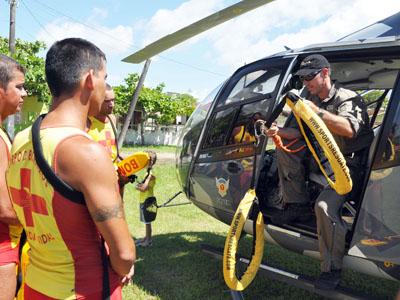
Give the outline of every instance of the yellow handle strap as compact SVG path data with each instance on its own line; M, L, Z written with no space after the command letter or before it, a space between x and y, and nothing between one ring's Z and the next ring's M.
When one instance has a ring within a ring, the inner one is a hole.
M329 184L340 196L348 193L352 190L352 181L349 170L347 166L346 161L329 130L324 123L309 106L299 99L296 103L292 102L290 98L286 96L286 102L292 110L300 127L301 132L304 137L308 147L315 159L321 171L326 178ZM312 132L323 150L325 155L331 166L335 176L335 181L331 180L327 174L314 148L306 135L301 120L305 123Z
M245 223L247 219L255 198L256 196L255 189L249 190L241 201L234 216L226 239L223 260L223 272L225 281L228 287L233 290L240 291L244 290L252 281L255 277L261 263L264 250L264 224L262 212L259 212L256 220L256 232L252 233L255 235L255 251L247 268L240 280L236 275L236 257L239 240Z

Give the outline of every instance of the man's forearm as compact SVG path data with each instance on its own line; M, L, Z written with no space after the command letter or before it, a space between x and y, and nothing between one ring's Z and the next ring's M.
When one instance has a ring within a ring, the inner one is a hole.
M128 274L134 262L136 257L134 244L129 232L124 213L122 201L114 205L104 206L99 206L90 210L91 215L98 228L109 248L109 254L111 265L115 272L119 274L122 277Z
M112 269L119 275L122 277L127 275L131 269L134 264L136 259L136 255L135 250L132 251L131 249L127 249L119 252L120 253L115 253L115 251L110 250L110 260Z
M354 136L354 132L352 126L351 126L349 121L345 118L331 113L325 110L321 110L321 115L320 113L322 119L328 128L331 132L337 135L342 136L349 138L351 138Z

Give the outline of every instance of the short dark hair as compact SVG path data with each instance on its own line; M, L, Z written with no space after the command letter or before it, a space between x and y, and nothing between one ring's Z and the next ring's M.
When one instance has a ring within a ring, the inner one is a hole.
M52 95L57 97L63 94L71 93L75 91L79 83L84 72L86 72L92 69L96 72L101 70L103 66L103 61L106 61L106 56L99 48L89 41L79 38L69 38L55 42L47 52L45 66L45 70L47 82Z
M0 55L0 87L4 89L6 89L8 85L8 84L13 78L15 70L17 70L24 74L25 74L25 70L23 66L13 59L5 55L1 54Z

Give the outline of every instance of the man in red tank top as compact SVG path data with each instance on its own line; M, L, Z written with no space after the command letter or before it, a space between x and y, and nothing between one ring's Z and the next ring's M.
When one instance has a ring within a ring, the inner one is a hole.
M5 172L9 165L11 146L11 141L5 130L1 127L0 132L0 290L2 299L13 299L15 294L16 286L16 265L18 262L18 241L21 228L11 203L7 189L5 178ZM24 68L14 60L4 55L0 55L0 124L2 124L7 117L14 114L22 108L23 99L27 94L24 88Z
M128 283L134 273L135 247L126 223L122 202L118 190L118 184L115 169L105 148L90 138L85 131L87 117L98 114L105 95L106 61L104 53L92 43L78 38L69 38L57 42L50 48L46 56L46 77L52 96L52 104L50 112L43 118L40 127L40 140L43 150L42 155L54 174L74 192L74 197L49 182L46 176L50 170L41 173L35 160L39 157L38 152L32 157L33 142L30 128L19 133L14 140L11 164L6 176L14 208L26 232L30 248L30 262L27 267L24 299L103 299L108 293L111 300L122 299L121 284ZM103 243L100 235L105 241L109 259L103 259Z

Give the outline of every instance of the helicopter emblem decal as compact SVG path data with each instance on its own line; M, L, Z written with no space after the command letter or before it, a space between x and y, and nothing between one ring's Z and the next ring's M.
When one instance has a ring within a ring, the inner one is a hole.
M216 186L221 197L227 196L226 195L229 188L229 183L230 179L227 180L221 177L222 178L215 178L216 180Z

